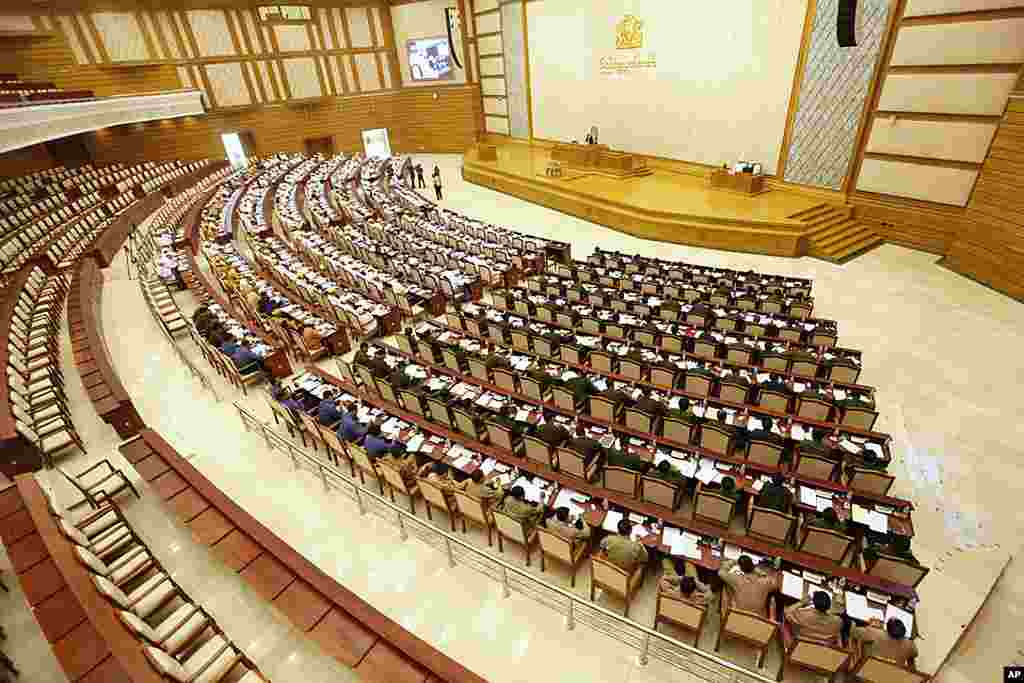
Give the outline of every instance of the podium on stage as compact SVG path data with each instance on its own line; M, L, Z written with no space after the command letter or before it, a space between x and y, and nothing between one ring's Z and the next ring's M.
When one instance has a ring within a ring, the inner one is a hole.
M732 172L725 169L716 169L711 172L710 181L711 189L721 189L751 195L755 195L764 191L764 180L765 176L761 174Z
M633 175L647 170L646 160L635 154L612 150L607 145L597 144L556 144L551 150L551 159L575 167L594 170L614 175Z

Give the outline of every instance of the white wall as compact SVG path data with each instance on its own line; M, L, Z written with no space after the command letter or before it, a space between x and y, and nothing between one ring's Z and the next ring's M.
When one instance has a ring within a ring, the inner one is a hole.
M805 0L719 0L698 3L657 0L611 0L583 5L574 0L542 0L527 3L534 136L558 140L581 139L591 124L600 127L600 141L616 149L718 165L741 158L762 163L766 172L774 173L784 132L790 91L799 50L806 7ZM631 51L615 49L616 25L627 12L644 20L645 45L638 52L642 57L655 56L657 68L618 76L600 74L601 57L628 55Z
M447 37L447 30L444 9L455 4L449 0L427 0L429 1L391 6L391 12L397 50L401 69L403 86L427 86L443 84L464 84L466 80L466 58L463 45L459 43L456 47L463 68L454 67L452 79L436 81L413 81L408 62L408 54L406 48L407 41L413 39Z

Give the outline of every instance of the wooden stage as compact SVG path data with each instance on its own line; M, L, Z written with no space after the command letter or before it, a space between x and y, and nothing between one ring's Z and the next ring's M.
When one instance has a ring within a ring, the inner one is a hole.
M782 256L800 256L807 253L807 222L789 217L821 205L820 199L777 190L770 190L754 196L710 188L708 178L657 168L647 175L621 178L576 167L568 168L561 178L547 177L545 170L552 154L549 146L508 143L497 147L497 162L480 161L475 146L465 154L463 172L465 180L643 238L714 248Z

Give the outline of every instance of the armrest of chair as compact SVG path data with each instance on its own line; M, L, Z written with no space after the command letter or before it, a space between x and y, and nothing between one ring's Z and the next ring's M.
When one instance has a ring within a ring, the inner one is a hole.
M109 461L110 460L105 458L96 464L79 473L75 478L80 478L91 472L96 469L104 465L108 467L110 471L114 471L115 469Z

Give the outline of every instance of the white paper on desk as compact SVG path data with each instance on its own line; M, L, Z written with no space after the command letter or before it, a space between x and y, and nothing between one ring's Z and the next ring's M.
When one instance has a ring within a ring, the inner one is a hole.
M706 485L714 481L718 480L720 481L722 477L721 473L713 467L701 467L701 469L696 472L696 478L702 483Z
M793 423L791 427L791 435L794 440L803 440L805 432L804 428L798 423Z
M518 409L515 416L515 420L524 422L528 421L529 416L530 414L528 410Z
M753 417L748 417L746 428L750 431L763 430L764 426L763 422L759 418Z
M788 572L783 572L782 589L782 593L787 596L800 600L804 598L804 581L802 577Z
M852 520L856 523L868 525L870 519L871 511L855 503L853 503L851 512Z
M697 462L693 460L685 460L678 462L678 467L682 475L689 478L693 478L695 476L697 469Z
M451 466L457 469L462 469L468 465L472 460L473 456L470 454L466 454L459 457L454 460L451 464Z
M883 534L887 533L889 527L888 523L889 519L888 515L876 511L872 511L868 523L869 528L873 531Z
M817 492L815 489L805 486L800 486L800 500L802 504L812 507L816 507L817 501Z
M703 418L705 414L705 408L701 406L692 406L691 411L694 415L698 417Z
M885 605L889 603L889 598L887 595L874 592L875 591L867 590L867 597L869 601Z
M496 459L488 458L480 464L480 470L483 474L485 476L489 475L494 469L497 463Z
M474 403L483 407L487 407L490 403L490 399L485 391Z
M406 451L410 453L414 453L419 451L424 441L424 437L418 434L408 441L406 445Z
M805 580L820 586L824 582L824 577L821 575L804 570L803 577Z
M662 542L666 545L672 546L679 539L683 538L683 532L679 529L667 526L663 528L662 538Z
M579 493L571 489L566 488L562 488L559 492L555 500L553 507L556 510L561 507L570 507L574 504L572 499L585 499L589 500L589 496Z
M763 478L759 478L758 480L754 482L753 487L754 492L760 493L764 486L765 482Z
M771 379L770 373L757 373L756 377L757 383L765 383Z
M640 541L652 533L652 531L642 524L635 524L631 530L630 538L634 541Z
M726 544L724 550L724 556L726 559L735 560L739 558L743 553L742 549L740 547L730 544Z
M873 610L869 607L866 596L854 592L846 591L845 596L846 607L845 605L846 614L853 618L863 621L870 621Z
M670 409L674 410L678 410L680 406L680 397L675 396L670 399L669 404Z
M836 400L839 401L845 400L847 398L847 394L845 390L837 389L833 389L833 395Z
M913 614L890 603L885 610L884 616L882 620L887 623L890 618L895 618L900 620L906 628L908 638L913 631Z
M860 452L860 447L855 443L848 439L844 438L840 440L839 445L842 449L850 453L856 454Z
M884 451L881 445L874 443L869 442L864 444L864 448L871 451L876 454L880 458L885 458Z
M816 504L815 507L818 512L822 512L827 509L833 507L832 498L825 498L818 496L816 500Z
M612 533L618 533L618 524L623 518L623 514L620 512L612 510L608 510L602 525L603 529Z

